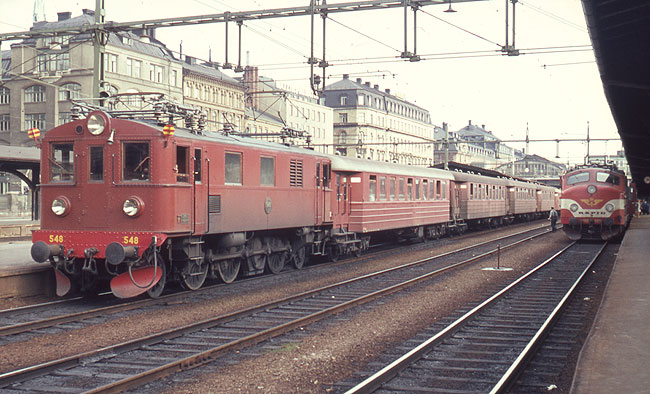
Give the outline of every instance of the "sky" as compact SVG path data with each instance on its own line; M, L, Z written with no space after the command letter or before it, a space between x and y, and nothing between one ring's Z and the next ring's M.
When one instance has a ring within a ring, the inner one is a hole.
M505 0L452 3L453 13L446 12L448 3L423 7L417 17L417 54L424 59L419 62L406 62L398 58L404 47L404 22L402 9L331 14L326 26L326 58L332 65L327 68L328 84L340 80L344 74L370 82L428 110L435 125L449 124L450 130L457 130L470 123L484 126L502 140L524 140L528 129L530 139L529 152L563 163L581 163L586 153L586 142L560 142L558 159L556 142L534 142L535 139L585 139L589 128L591 138L611 138L616 140L590 143L590 154L615 154L621 144L605 95L591 45L580 0L521 0L517 3L515 39L521 56L503 56L499 50L505 42ZM262 75L276 79L282 85L309 94L309 68L305 62L310 55L310 17L291 17L245 22L242 28L242 65L258 66ZM120 22L287 7L307 6L310 0L186 0L182 2L166 0L109 0L105 2L106 19ZM207 60L211 53L212 60L223 63L225 59L225 24L157 29L157 38L174 51L179 51L182 43L183 53ZM0 33L28 31L33 19L33 1L0 0ZM44 0L47 21L55 21L57 12L71 11L73 16L80 16L82 8L95 9L95 0ZM229 24L229 63L238 62L236 25ZM315 57L322 58L322 23L316 18ZM408 12L408 50L413 52L413 16ZM521 149L526 144L513 142L507 145ZM9 49L9 43L3 43L2 50ZM327 4L336 4L341 0L330 0Z

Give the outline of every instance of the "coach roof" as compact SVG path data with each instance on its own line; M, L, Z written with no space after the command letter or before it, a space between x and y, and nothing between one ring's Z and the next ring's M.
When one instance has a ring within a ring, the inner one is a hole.
M454 179L449 171L432 168L426 168L369 160L359 159L340 156L331 157L332 163L332 169L336 171L355 172L362 172L397 175L412 176L431 178L452 180Z

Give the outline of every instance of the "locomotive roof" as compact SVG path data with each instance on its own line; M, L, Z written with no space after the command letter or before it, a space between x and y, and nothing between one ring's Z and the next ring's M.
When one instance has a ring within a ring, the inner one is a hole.
M406 175L453 180L452 172L433 168L427 168L391 163L339 156L331 156L332 168L339 171L360 172L368 172L398 175Z

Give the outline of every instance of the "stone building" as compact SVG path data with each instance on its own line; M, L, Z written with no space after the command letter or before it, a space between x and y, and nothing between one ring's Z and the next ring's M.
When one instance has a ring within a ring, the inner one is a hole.
M3 52L3 72L0 90L0 144L17 145L31 144L26 131L36 127L43 133L56 126L70 120L71 100L76 98L92 101L93 81L93 42L90 34L78 34L73 36L61 35L53 37L27 39L11 45L10 55ZM178 102L182 102L182 65L162 43L156 40L153 31L128 32L108 35L105 51L103 96L119 93L153 92L161 93ZM94 11L85 9L80 16L72 17L70 12L60 12L56 22L35 22L31 30L77 27L94 23ZM143 104L137 97L123 99L122 106L132 108L139 108Z
M233 131L240 132L245 129L245 111L244 88L240 82L228 76L209 64L199 64L194 57L186 56L183 66L184 103L199 108L207 114L207 131Z
M428 110L422 108L392 94L389 89L381 90L378 85L371 86L370 82L363 82L360 77L353 81L345 73L343 79L326 87L325 92L325 105L332 108L334 112L334 147L337 154L398 163L424 166L433 164L434 130Z
M496 169L504 174L520 178L535 180L554 178L558 178L562 173L566 171L566 166L563 164L554 162L538 155L532 154L534 155L526 155L522 158L515 161L499 165ZM514 172L513 169L513 162L514 164Z
M305 135L301 138L289 137L292 143L300 145L307 144L307 134L310 146L320 152L333 154L332 144L333 140L333 113L332 109L322 104L321 100L311 95L298 92L287 87L281 87L272 79L258 75L256 67L248 67L245 72L244 80L248 88L249 94L249 105L251 109L251 116L247 120L246 132L253 134L268 134L271 130L284 135L287 143L287 135ZM272 136L264 139L282 142L282 137ZM271 125L274 118L279 122L279 129Z

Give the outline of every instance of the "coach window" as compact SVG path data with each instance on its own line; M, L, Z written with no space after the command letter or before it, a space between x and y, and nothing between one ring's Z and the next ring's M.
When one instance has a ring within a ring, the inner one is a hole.
M436 181L436 199L441 199L441 191L442 193L441 186L441 181L437 180L439 181Z
M74 173L74 153L73 149L74 145L73 143L53 143L50 150L51 154L49 159L50 169L50 180L54 182L62 182L73 181Z
M323 186L328 189L330 188L331 172L331 165L324 162L323 167Z
M429 181L427 180L423 180L422 183L422 198L423 200L427 200L428 198L428 189Z
M404 188L405 185L404 178L400 178L399 181L399 200L403 200L405 199Z
M123 180L133 180L150 181L150 165L149 144L145 142L125 142L123 146L124 152Z
M275 186L275 159L272 157L260 157L260 186Z
M409 200L413 200L413 179L411 178L407 178L407 199Z
M201 183L202 181L202 160L201 149L195 149L194 152L194 182L197 183Z
M386 185L386 177L380 177L380 192L379 196L380 200L386 200L387 196Z
M415 182L415 200L419 200L420 198L420 181L416 179Z
M609 183L615 185L619 185L620 183L620 178L617 176L613 174L605 172L597 172L596 175L596 181L601 182Z
M242 185L242 157L241 153L234 153L226 152L225 155L225 183L229 185Z
M321 164L322 163L318 162L316 164L316 186L319 187L320 187L321 183Z
M442 197L443 199L447 199L447 185L446 181L443 181L442 183L443 193Z
M177 151L176 160L176 164L174 168L174 172L176 173L176 177L178 182L189 182L188 160L189 147L177 146L176 153Z
M89 152L90 156L89 165L89 181L103 181L103 146L91 146Z
M369 201L376 201L377 187L377 180L375 175L370 175L369 180Z
M390 179L390 200L393 201L396 199L396 178L392 177Z

